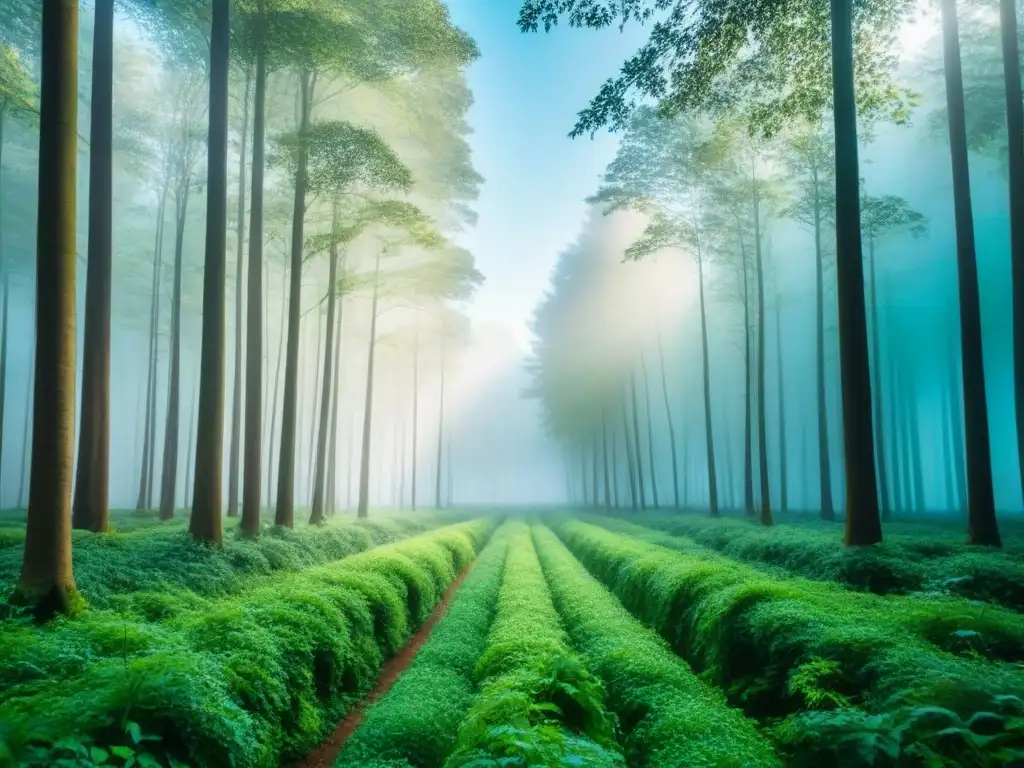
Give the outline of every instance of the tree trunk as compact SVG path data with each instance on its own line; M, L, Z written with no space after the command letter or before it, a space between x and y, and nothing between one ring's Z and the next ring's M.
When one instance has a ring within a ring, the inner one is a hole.
M449 430L448 439L447 464L447 506L451 509L454 505L454 493L452 449L452 437Z
M953 479L954 475L953 460L951 415L948 408L943 405L941 409L942 443L942 462L945 497L948 511L956 510L957 502ZM947 402L950 394L946 391L948 386L943 386L942 391Z
M745 249L743 247L741 264L744 310L743 314L744 356L744 509L747 516L754 517L755 511L753 484L753 461L752 457L753 447L752 435L753 405L751 334L749 315L750 300L749 296L748 273Z
M310 124L315 76L304 70L300 74L300 111L298 151L293 208L291 248L291 271L289 292L284 394L280 441L275 525L292 528L294 519L296 428L298 389L299 339L304 225L308 154L307 140Z
M315 461L316 439L318 432L319 415L318 400L322 394L317 387L321 382L320 352L323 333L323 315L317 307L317 330L316 345L314 349L314 356L316 364L312 385L312 390L310 421L310 440L307 458L302 464L307 467L307 486L309 490L309 497L311 507L314 488L314 482L316 469L314 465Z
M191 471L193 458L193 442L195 434L195 427L196 407L198 384L198 377L194 383L189 416L188 441L186 445L187 457L185 476L185 502L187 507L191 510L193 506L190 502L190 498L192 490L192 482L195 473Z
M603 465L604 503L605 508L610 508L612 503L609 470L608 438L607 429L607 419L605 410L602 408L601 438L602 440Z
M243 464L241 532L243 536L253 536L259 533L261 504L262 441L263 375L264 317L263 294L263 232L265 140L266 59L263 36L265 31L260 29L256 56L256 64L253 129L252 178L246 320L245 393L245 443ZM265 0L260 0L259 9L261 23L265 16Z
M154 248L149 344L147 363L146 401L143 446L142 468L139 491L136 504L136 510L151 509L152 470L155 465L154 448L156 385L156 367L159 312L159 299L164 221L165 216L167 189L165 184L161 194L157 215L156 242Z
M282 289L281 320L278 335L278 346L270 420L271 424L269 447L269 452L273 454L273 447L276 443L275 434L277 421L279 388L282 371L282 361L284 357L284 347L286 314L287 302L284 295L285 289L289 285L287 264L282 271ZM268 462L267 481L267 499L271 498L271 483L273 476L273 460L271 455ZM277 517L275 511L275 525L282 524L277 522Z
M836 241L837 283L843 415L843 436L846 486L845 543L849 546L871 545L882 540L874 461L870 373L865 305L860 218L859 169L854 71L852 6L851 0L831 0L833 83L836 171Z
M950 331L947 335L947 374L950 418L952 435L952 447L957 496L957 511L962 511L966 509L967 501L967 481L965 469L963 418L961 395L961 391L958 380L958 362L955 335Z
M380 246L378 245L375 261L371 314L370 335L368 349L366 382L360 471L359 494L357 517L363 519L368 518L369 500L370 459L375 349L379 288ZM415 442L413 448L415 456Z
M36 325L35 378L32 464L23 563L11 602L31 607L38 620L73 611L76 602L71 557L71 487L73 474L76 334L75 325L77 107L78 103L78 0L49 0L42 8L42 74L38 178L37 279Z
M655 509L660 508L657 486L655 463L655 453L653 435L653 423L651 414L649 380L648 373L643 353L641 351L641 362L644 386L645 406L645 413L647 428L648 444L649 466L651 480L652 498L653 505Z
M248 67L246 72L239 166L239 187L236 217L236 247L235 314L235 333L233 379L231 439L229 457L228 500L227 517L234 517L238 515L240 448L242 413L243 341L243 279L245 215L246 155L249 119L249 100L252 83L252 68Z
M440 393L439 397L437 455L436 492L436 498L435 507L439 509L442 507L442 465L443 443L444 411L445 371L445 356L444 343L442 338L441 354L440 377Z
M338 251L336 243L331 244L329 259L327 325L324 353L322 396L319 418L319 434L316 448L315 473L310 524L318 524L325 521L325 485L327 478L326 466L330 419L330 413L334 359L334 342ZM332 232L336 231L338 226L338 206L335 202L332 219Z
M772 525L769 477L768 473L766 399L765 375L766 345L764 283L763 257L760 228L760 202L756 176L753 175L753 209L755 233L755 259L757 291L758 355L757 369L758 385L758 428L761 507L760 516L761 523L766 526Z
M736 491L734 471L735 462L733 460L731 441L731 432L727 422L722 432L724 436L724 444L726 460L725 463L725 485L727 492L724 500L727 508L735 508L735 495Z
M212 5L207 182L207 202L202 334L199 393L199 414L194 471L194 495L188 532L198 541L220 545L222 541L222 487L225 397L226 265L228 117L228 79L230 36L230 0L213 0Z
M329 453L327 479L327 515L332 516L336 513L337 473L338 454L337 450L338 434L338 411L340 404L339 396L341 375L341 337L343 306L343 297L339 297L337 305L337 323L335 334L334 372L332 402L330 421Z
M355 465L354 460L354 424L352 423L354 419L350 417L349 422L347 452L346 456L347 464L346 510L350 510L352 506L352 501L354 482L353 474Z
M639 509L639 505L636 480L634 460L630 439L629 428L629 421L627 411L627 406L625 393L623 393L621 404L627 466L631 501L633 510Z
M908 512L913 512L916 506L913 479L914 465L911 448L912 431L909 419L909 413L910 407L906 380L907 375L905 366L898 370L897 378L898 412L900 436L899 440L903 480L903 511Z
M820 183L817 168L813 172L814 198L814 218L816 269L816 390L819 472L820 519L831 521L835 520L834 506L831 482L831 468L828 429L825 374L824 325L824 257L822 245L822 220Z
M1013 296L1013 337L1014 353L1016 424L1019 470L1024 494L1024 109L1021 80L1017 17L1014 0L1000 0L1000 18L1005 97L1007 110L1009 185L1009 207Z
M635 450L635 456L637 475L637 482L640 510L646 510L645 480L644 481L642 450L638 415L637 396L635 378L635 372L631 367L630 374L630 386L632 410L633 443Z
M676 508L680 508L680 494L676 439L673 419L668 390L661 334L659 332L657 337L661 378L670 442L673 478L674 503ZM602 420L605 417L602 412Z
M906 397L905 404L908 421L909 431L908 439L910 450L912 476L915 500L914 511L919 514L925 510L924 485L919 422L919 409L917 393L916 375L913 366L908 366L908 374L906 378Z
M881 513L884 518L888 517L890 507L888 474L886 466L884 418L884 391L882 385L882 361L880 347L880 336L874 238L869 235L869 261L871 341L874 364L873 369L873 388L875 395L874 402L875 406L874 413L878 473Z
M412 409L412 446L411 469L411 509L415 512L417 503L418 447L418 408L419 330L417 326L415 334L413 353Z
M964 396L967 457L968 517L968 539L970 543L997 547L1002 546L995 511L984 364L979 292L970 183L965 111L959 40L956 0L942 0L943 45L957 240L957 260L961 324L962 383Z
M697 261L698 273L702 344L702 364L707 465L710 514L715 518L719 515L715 461L711 412L711 399L707 321L703 267L702 259L698 257Z
M616 431L613 425L611 432L611 462L613 501L615 509L620 508L619 477Z
M110 346L112 255L112 120L113 98L113 35L114 15L113 0L97 0L94 9L94 36L92 70L90 146L88 255L86 283L79 450L72 518L73 528L102 532L109 528L108 502L110 425Z
M189 193L190 179L180 180L176 196L176 216L175 257L172 296L172 312L170 334L170 363L166 420L164 436L164 445L159 516L161 520L173 519L175 510L178 467L180 416L181 316L184 233Z
M34 410L35 364L34 362L38 319L32 323L32 338L30 346L30 361L28 367L29 374L27 378L26 405L24 412L22 442L21 462L22 466L20 474L18 497L18 509L25 509L25 494L26 478L31 474L30 459L30 445L31 435L29 427L31 422L29 416ZM38 313L34 310L34 315Z
M782 301L781 296L776 294L776 311L775 315L776 323L777 371L777 385L779 436L780 505L780 511L784 514L789 510L788 491L787 448L786 433L784 370L784 353L781 329L781 317Z

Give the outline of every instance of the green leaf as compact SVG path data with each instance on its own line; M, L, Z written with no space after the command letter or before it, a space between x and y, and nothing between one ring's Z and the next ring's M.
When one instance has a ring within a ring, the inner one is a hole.
M90 748L89 753L91 758L94 763L100 765L105 763L110 756L110 752L100 747L94 746Z

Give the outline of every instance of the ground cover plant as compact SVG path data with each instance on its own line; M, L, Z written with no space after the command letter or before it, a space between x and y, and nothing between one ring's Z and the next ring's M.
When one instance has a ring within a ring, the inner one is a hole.
M553 528L572 553L644 623L658 630L676 652L752 716L774 724L782 747L812 764L839 764L831 761L864 759L869 764L915 765L918 759L930 765L1001 765L1024 756L1024 709L1019 695L1024 689L1024 673L1014 665L988 661L966 648L962 656L940 650L916 637L886 612L870 612L854 593L795 578L772 577L721 557L674 551L579 521L561 520Z
M454 748L459 726L472 704L476 690L474 668L487 646L488 635L502 581L510 534L515 524L507 523L497 530L476 560L468 577L459 589L447 611L413 661L386 695L369 709L357 731L345 744L335 764L336 768L367 768L414 765L423 768L440 768Z
M606 683L606 706L617 715L621 731L620 738L628 765L638 768L681 765L694 766L748 765L769 767L781 765L767 739L740 712L729 706L721 692L699 680L687 664L670 650L662 638L633 618L617 599L583 567L548 528L537 524L531 527L536 549L550 588L552 598L575 648L588 668Z
M529 526L518 520L509 534L508 552L494 620L487 639L487 646L474 671L481 689L459 729L456 748L445 763L446 768L468 768L472 766L560 766L565 765L624 766L623 758L615 742L616 722L605 708L603 686L571 648L553 604L531 538Z
M453 578L475 557L497 520L481 519L435 530L325 565L279 575L230 596L202 597L186 590L161 594L156 612L150 603L137 604L127 613L93 609L76 618L53 621L39 628L26 622L6 624L0 638L3 676L0 703L5 713L0 730L0 760L27 766L90 765L96 754L145 754L160 764L268 766L302 755L322 737L348 705L371 686L383 659L393 654L426 617Z
M745 562L770 564L807 578L836 582L853 589L883 594L918 592L946 593L1003 605L1016 610L1024 610L1024 561L1020 550L1009 546L1005 552L963 545L961 533L948 526L908 523L876 547L851 549L836 546L836 530L817 524L780 524L768 529L752 520L729 518L710 519L707 515L670 513L646 513L621 518L653 529L687 537L696 543Z

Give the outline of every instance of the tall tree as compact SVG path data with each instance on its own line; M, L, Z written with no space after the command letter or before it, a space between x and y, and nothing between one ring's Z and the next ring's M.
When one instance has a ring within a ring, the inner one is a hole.
M112 251L113 38L114 16L114 0L97 0L94 10L94 35L92 69L90 149L88 253L86 284L79 449L74 497L72 526L100 533L108 529L109 446L110 440L110 350Z
M29 606L39 620L74 610L76 602L71 556L71 487L73 480L76 318L76 184L78 84L78 0L54 0L43 5L42 62L38 186L36 306L46 310L36 312L35 372L32 463L22 571L10 602Z
M669 435L673 474L673 484L674 502L676 509L680 508L680 496L676 438L665 368L664 352L660 330L657 338L662 389ZM604 413L602 409L602 428L604 432ZM607 475L607 460L605 471Z

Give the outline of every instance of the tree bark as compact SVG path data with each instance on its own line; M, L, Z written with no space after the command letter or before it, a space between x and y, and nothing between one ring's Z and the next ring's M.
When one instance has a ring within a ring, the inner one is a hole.
M304 223L306 205L308 150L307 143L310 124L315 76L304 69L299 76L300 102L299 136L293 208L291 248L291 269L288 304L288 318L283 409L281 424L275 525L292 528L294 519L296 427L298 388L299 340Z
M257 49L253 117L252 179L246 319L245 393L245 432L246 440L243 459L241 534L252 537L260 532L262 454L263 362L264 333L263 276L263 231L265 144L265 106L267 73L264 35L266 30L260 29ZM265 18L265 0L260 0L259 9L261 24Z
M372 415L374 372L374 365L379 287L380 248L379 244L375 261L371 314L370 336L368 349L366 381L359 487L357 518L364 519L368 517L369 502L370 459Z
M249 101L253 73L250 65L246 72L239 166L239 187L236 217L236 270L235 293L235 324L231 440L229 454L228 499L227 517L234 517L238 515L240 447L242 416L243 340L243 281L245 213L246 157L249 117Z
M872 426L872 400L865 305L860 218L859 169L854 71L852 0L831 0L832 49L836 171L836 249L840 360L842 388L844 457L845 461L846 495L844 541L849 546L865 546L880 542L882 538L874 460L874 440Z
M707 456L707 467L710 515L714 517L719 516L715 459L712 425L709 356L703 263L699 255L697 260L698 272L699 295L701 322L702 352L702 364L706 444Z
M325 521L325 485L327 477L326 467L328 440L328 431L330 427L331 386L333 379L335 318L338 251L336 243L332 243L329 258L327 325L324 355L322 397L319 419L319 434L316 449L315 472L310 524L318 524ZM338 229L338 206L335 202L332 219L332 233Z
M662 388L669 434L672 465L674 501L676 509L680 508L680 494L676 439L668 389L661 335L659 331L657 338ZM604 415L602 411L602 420L604 420Z
M967 458L968 514L968 539L969 543L998 547L1001 543L995 511L984 364L979 292L971 195L963 86L958 29L956 0L942 0L943 47L957 239L957 260L961 324L962 383L964 396Z
M1018 461L1022 490L1024 495L1024 109L1021 80L1017 17L1014 0L1000 0L1000 20L1008 135L1009 205L1013 297L1013 345L1015 380L1015 402Z
M94 35L92 67L89 199L88 256L86 282L79 449L72 518L73 528L102 532L109 529L108 503L110 423L110 351L112 252L112 121L113 99L113 35L114 15L113 0L96 0L94 11Z
M76 332L75 325L77 107L78 103L78 0L49 0L42 8L42 85L41 89L38 188L36 308L36 333L32 464L23 563L12 602L30 607L38 620L73 611L76 603L71 556L71 486L73 479Z

